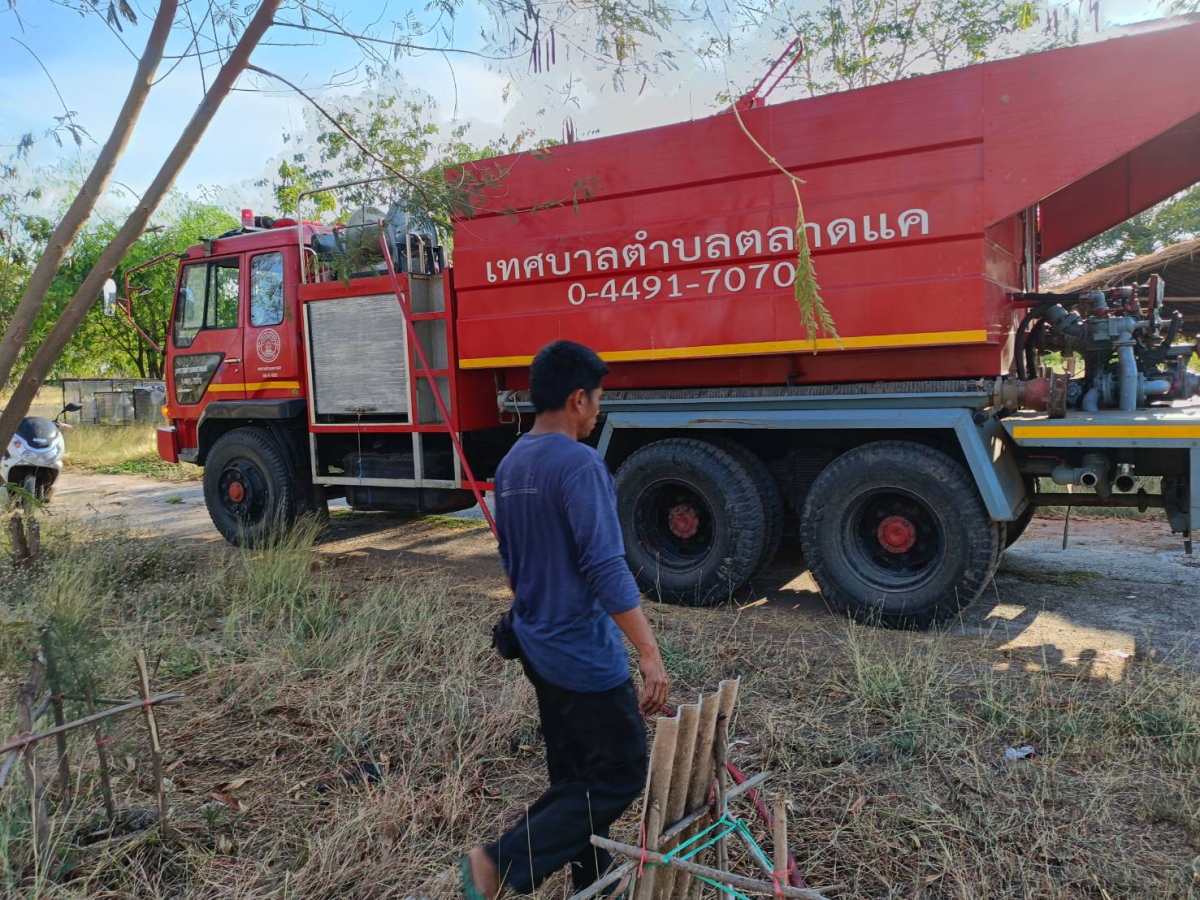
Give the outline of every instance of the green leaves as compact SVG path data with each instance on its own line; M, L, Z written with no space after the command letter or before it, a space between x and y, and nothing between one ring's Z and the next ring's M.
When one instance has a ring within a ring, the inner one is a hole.
M1200 185L1197 185L1087 241L1053 260L1049 267L1055 274L1066 278L1119 263L1132 258L1155 252L1168 245L1200 235Z

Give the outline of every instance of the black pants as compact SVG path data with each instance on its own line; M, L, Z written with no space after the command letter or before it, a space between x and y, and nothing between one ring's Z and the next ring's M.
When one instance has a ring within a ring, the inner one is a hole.
M647 764L646 733L632 679L611 690L592 693L572 692L550 684L523 662L526 674L535 687L545 742L550 786L507 833L484 849L497 866L503 883L516 892L529 893L564 865L571 864L574 888L581 889L595 881L612 864L610 855L590 844L591 834L607 836L609 827L644 791Z

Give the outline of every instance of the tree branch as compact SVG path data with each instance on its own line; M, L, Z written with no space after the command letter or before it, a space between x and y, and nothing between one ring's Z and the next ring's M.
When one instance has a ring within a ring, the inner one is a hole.
M430 209L435 209L435 205L419 182L400 171L369 149L351 132L309 94L286 78L250 63L246 69L278 81L286 85L309 102L315 110L334 126L340 133L366 156L383 167L391 174L408 185L420 194Z
M427 46L357 34L344 30L329 29L316 26L299 24L277 19L273 25L289 28L332 35L358 41L423 52L452 53L472 56L492 61L503 61L524 57L524 52L505 56L495 56L476 51L450 47Z

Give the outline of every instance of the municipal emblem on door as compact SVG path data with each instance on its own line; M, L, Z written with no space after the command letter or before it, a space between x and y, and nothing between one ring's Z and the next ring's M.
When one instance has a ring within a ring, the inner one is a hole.
M275 361L279 354L281 345L280 335L273 329L266 329L259 333L256 343L256 351L258 356L263 362L268 363Z

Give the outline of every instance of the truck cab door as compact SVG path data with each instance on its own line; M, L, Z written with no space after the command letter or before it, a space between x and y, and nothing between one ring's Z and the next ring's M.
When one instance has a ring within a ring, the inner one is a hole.
M173 416L185 419L198 418L204 406L215 400L245 399L245 388L240 315L243 293L240 256L186 262L181 269L171 335L174 351L171 365L167 373L168 387Z
M242 348L247 399L280 399L300 396L298 345L299 330L295 319L296 283L298 279L298 262L295 248L287 248L248 255L247 274L248 303Z

